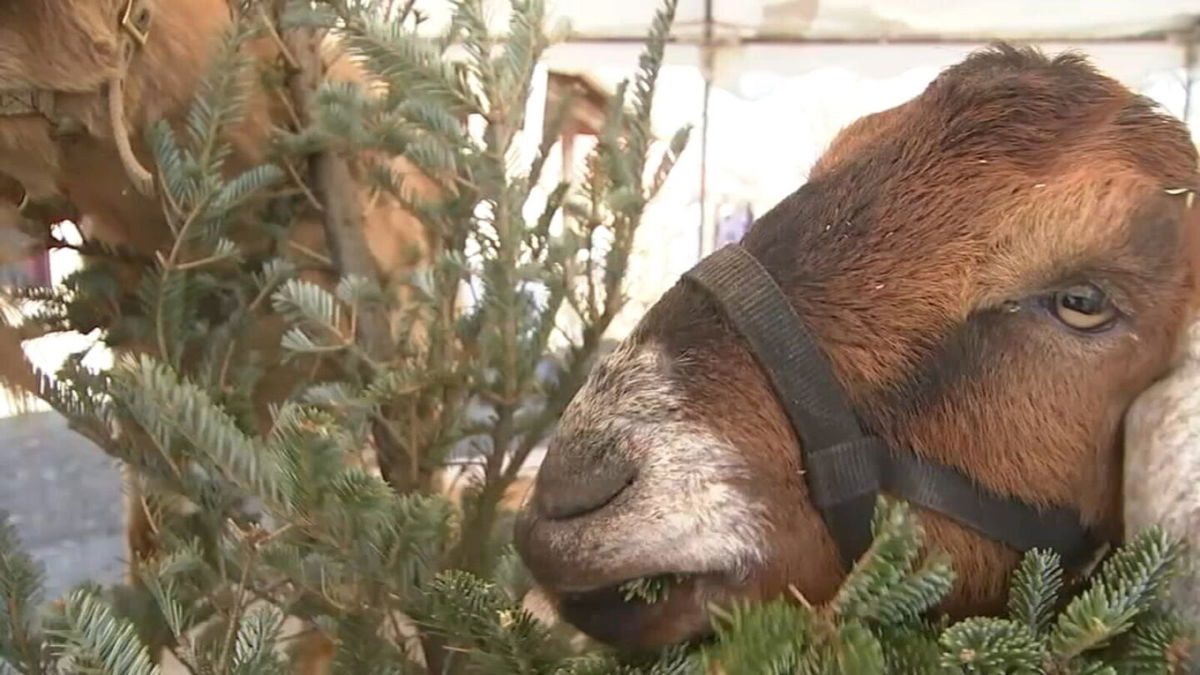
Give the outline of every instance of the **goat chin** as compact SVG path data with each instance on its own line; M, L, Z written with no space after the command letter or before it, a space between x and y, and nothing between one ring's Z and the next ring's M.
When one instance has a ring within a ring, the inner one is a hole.
M1200 494L1196 491L1200 482L1200 316L1196 316L1184 335L1177 364L1167 376L1149 388L1136 399L1126 416L1124 475L1124 517L1126 538L1130 538L1149 526L1160 525L1171 535L1182 539L1188 545L1190 558L1200 557ZM1172 584L1171 599L1190 621L1200 621L1200 560L1189 559L1185 568Z

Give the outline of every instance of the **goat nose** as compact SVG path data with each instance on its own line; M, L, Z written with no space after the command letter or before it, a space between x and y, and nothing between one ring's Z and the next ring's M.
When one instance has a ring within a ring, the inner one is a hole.
M539 471L533 496L536 508L544 518L556 520L570 519L598 510L611 502L634 481L637 471L635 464L612 447L597 448L595 444L570 442L553 444L549 450Z

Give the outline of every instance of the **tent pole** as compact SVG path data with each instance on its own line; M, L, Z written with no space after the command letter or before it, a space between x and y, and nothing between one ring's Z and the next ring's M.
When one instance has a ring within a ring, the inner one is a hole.
M1197 20L1185 36L1184 51L1184 77L1185 95L1183 107L1183 123L1190 125L1193 102L1193 92L1195 84L1195 73L1197 65L1197 41L1200 37L1200 20Z
M704 88L701 127L701 156L699 196L700 208L700 219L698 243L698 255L700 259L705 255L707 247L708 211L707 187L708 143L709 121L709 107L712 82L710 77L705 77Z
M704 82L701 127L701 156L699 196L700 208L700 216L698 238L698 259L703 258L707 251L708 209L707 179L709 135L709 116L711 93L714 75L713 14L713 0L705 0L705 11L701 49L702 71Z

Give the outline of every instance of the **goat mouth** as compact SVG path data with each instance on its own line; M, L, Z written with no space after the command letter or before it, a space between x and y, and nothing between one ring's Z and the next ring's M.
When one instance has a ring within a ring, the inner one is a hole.
M728 544L726 538L696 527L695 533L672 522L654 532L641 531L636 537L622 536L622 524L545 520L528 507L518 514L514 527L514 543L535 584L563 620L594 639L623 650L643 650L686 642L711 634L709 604L721 605L749 590L754 560Z
M727 575L720 573L669 573L641 577L591 590L557 593L557 609L562 618L592 638L621 649L637 651L654 649L707 637L711 632L708 604L724 595L722 588Z

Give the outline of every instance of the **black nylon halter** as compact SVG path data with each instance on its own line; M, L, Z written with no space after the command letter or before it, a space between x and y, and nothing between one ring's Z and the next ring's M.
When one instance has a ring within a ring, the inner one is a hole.
M766 372L800 442L808 492L838 546L843 563L849 568L870 545L872 511L881 490L943 515L1022 552L1035 548L1056 550L1066 568L1074 570L1087 564L1100 545L1072 511L1064 508L1038 509L1021 501L992 494L955 468L925 460L911 452L896 452L879 438L865 434L833 373L830 363L774 279L746 249L736 243L716 251L683 276L707 291L748 344L762 369Z

